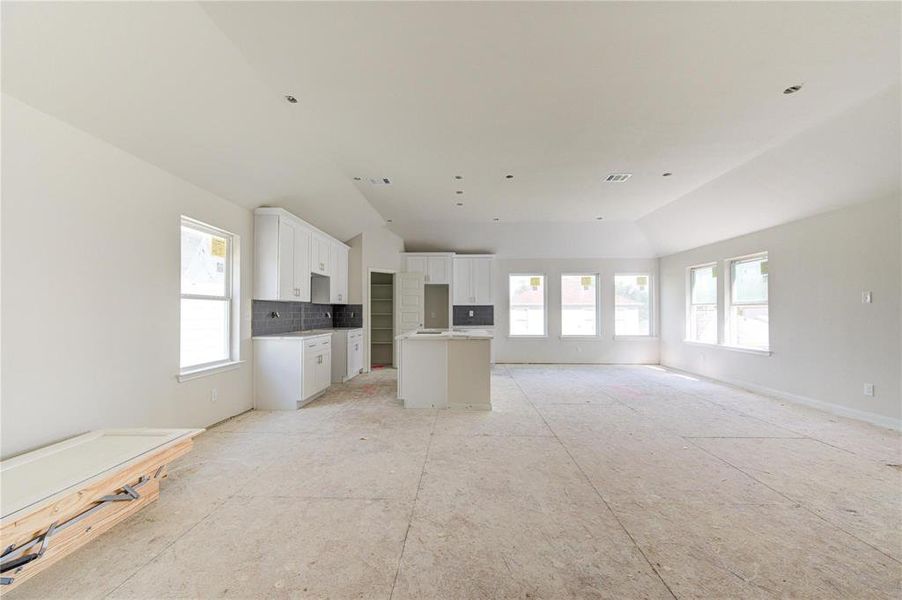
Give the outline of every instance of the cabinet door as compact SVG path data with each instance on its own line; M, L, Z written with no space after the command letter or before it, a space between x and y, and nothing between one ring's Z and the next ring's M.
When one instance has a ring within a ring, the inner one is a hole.
M339 284L338 304L348 304L348 291L349 267L348 263L349 259L349 249L343 246L336 247L339 258L337 265L338 269L337 277Z
M331 257L332 271L330 277L330 296L332 304L347 304L348 270L348 248L338 244L333 244L331 251Z
M489 305L493 304L493 260L490 258L475 258L472 263L472 273L471 277L472 287L473 304L482 305Z
M449 284L451 280L451 261L450 257L427 257L426 283Z
M295 283L295 229L292 223L286 219L280 218L278 228L278 266L279 288L279 299L285 301L300 301L300 292Z
M318 356L317 373L317 391L321 391L327 389L331 383L331 350L329 346L326 346L325 349L321 349Z
M427 262L426 257L418 256L408 256L406 259L406 263L405 272L414 272L426 274L427 272ZM428 278L424 281L428 282Z
M306 342L303 352L303 367L302 371L303 387L303 398L306 399L313 395L318 391L317 374L318 358L319 354L317 353L316 348L308 348Z
M311 291L310 266L310 232L305 228L299 224L291 223L294 235L293 272L294 289L298 292L295 296L295 300L309 302Z
M329 240L318 234L313 234L312 239L312 250L311 272L326 275L330 274L331 268L330 260L331 262L330 244Z
M453 260L453 305L467 305L472 304L471 299L472 295L471 288L471 269L472 259L455 257Z

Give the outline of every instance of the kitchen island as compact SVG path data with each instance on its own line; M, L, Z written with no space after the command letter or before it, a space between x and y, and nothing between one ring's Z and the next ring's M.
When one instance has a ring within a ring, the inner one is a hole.
M491 410L491 333L484 330L418 330L396 336L399 343L398 384L398 398L403 401L405 408L453 408Z

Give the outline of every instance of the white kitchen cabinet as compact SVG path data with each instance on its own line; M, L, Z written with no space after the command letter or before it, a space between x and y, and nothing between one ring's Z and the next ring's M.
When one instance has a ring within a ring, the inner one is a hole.
M452 283L453 261L453 253L418 253L416 254L405 254L405 272L419 272L424 274L424 284L446 284L450 285Z
M341 383L349 380L360 373L363 368L363 329L341 329L334 332L332 338L332 374L331 379L333 383Z
M405 257L404 272L416 272L426 274L427 270L427 260L425 256L414 256L409 255Z
M254 299L263 300L294 301L310 301L309 251L310 247L310 232L301 221L293 219L288 213L284 215L276 214L257 215L255 222L255 270Z
M316 273L322 275L329 276L332 270L331 257L331 244L329 239L318 233L314 233L312 237L311 250L311 273Z
M303 351L303 401L308 401L328 388L331 382L331 334L305 339Z
M331 333L309 335L287 334L280 336L262 336L254 338L254 405L257 409L280 410L293 410L301 407L326 390L331 382Z
M349 249L346 245L338 243L333 243L331 249L331 259L332 265L330 279L330 304L348 304L348 267Z
M493 291L494 261L493 256L463 256L459 255L454 257L454 270L453 301L454 305L492 305L494 301Z

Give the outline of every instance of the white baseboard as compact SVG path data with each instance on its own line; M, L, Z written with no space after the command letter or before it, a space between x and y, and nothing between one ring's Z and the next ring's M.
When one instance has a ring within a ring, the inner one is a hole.
M813 407L835 415L862 421L882 427L902 432L902 419L897 419L883 415L826 402L805 396L773 389L748 382L724 378L717 378L678 368L662 363L660 366L672 371L690 375L711 381L728 385L752 392L794 403Z

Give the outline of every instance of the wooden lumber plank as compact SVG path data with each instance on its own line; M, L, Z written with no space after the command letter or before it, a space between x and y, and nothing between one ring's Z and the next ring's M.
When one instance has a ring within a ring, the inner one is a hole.
M192 437L185 437L173 444L142 456L118 469L91 480L81 487L31 511L21 511L0 522L0 544L4 548L14 545L18 547L45 533L53 523L62 524L96 506L102 497L120 492L125 485L135 485L143 476L150 479L137 490L140 496L137 500L110 502L77 523L50 537L45 552L42 557L24 565L18 570L4 573L3 577L13 577L12 584L0 587L1 592L9 591L95 538L158 498L160 482L165 475L167 465L191 450L193 446ZM38 551L36 547L26 552Z

